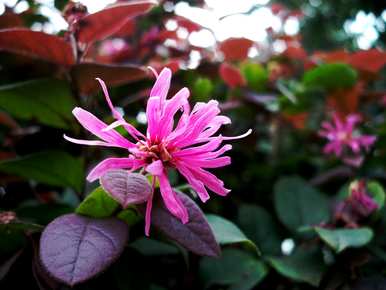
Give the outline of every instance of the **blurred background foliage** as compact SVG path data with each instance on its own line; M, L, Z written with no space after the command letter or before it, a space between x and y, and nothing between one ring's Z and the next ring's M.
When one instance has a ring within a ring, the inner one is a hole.
M242 33L221 40L212 27L195 21L195 13L185 7L198 7L211 11L210 1L162 1L147 14L117 24L114 17L104 24L118 27L112 34L94 26L102 18L80 31L71 23L87 15L82 6L70 6L67 0L45 1L22 0L0 3L0 139L1 143L0 158L0 288L8 290L29 285L29 289L68 289L41 273L36 256L40 229L58 216L73 211L97 185L85 183L84 176L102 157L125 154L116 150L77 146L63 141L63 133L76 137L87 138L70 113L73 107L80 105L110 123L112 118L94 77L101 77L108 85L114 104L125 112L125 118L143 132L147 126L144 107L153 78L145 67L151 65L158 71L166 65L175 71L171 92L185 86L192 90L191 102L217 99L233 123L222 131L223 135L235 135L253 129L251 136L233 144L232 165L215 172L232 191L226 199L213 195L209 202L200 205L206 213L222 216L245 233L244 241L225 246L220 260L192 255L154 230L151 239L143 239L142 221L130 230L130 243L121 259L104 274L74 289L234 289L385 289L386 242L384 235L386 216L383 206L385 184L386 140L385 112L386 98L385 39L386 9L384 1L313 0L307 1L253 1L235 14L252 17L263 34L259 39L250 39L242 32L255 30L242 22L235 28ZM333 110L343 117L358 112L363 118L362 131L378 137L375 148L366 154L364 163L359 169L348 166L332 156L323 156L322 149L325 142L318 134L322 120L328 120ZM379 210L364 218L354 218L351 212L343 221L336 217L335 204L350 199L349 183L357 179L373 180L376 185L368 186L369 195L378 202ZM181 177L171 171L170 178L174 185L194 196ZM260 256L250 248L251 240L261 250ZM216 20L233 18L232 13L218 15ZM63 26L60 10L70 25ZM219 35L226 35L226 26ZM46 33L37 34L28 28ZM266 24L265 19L275 20Z

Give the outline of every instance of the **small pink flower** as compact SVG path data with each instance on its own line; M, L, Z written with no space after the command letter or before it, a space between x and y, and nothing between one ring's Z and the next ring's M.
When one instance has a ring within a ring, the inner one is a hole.
M358 222L362 221L368 217L379 208L378 204L375 201L368 193L366 183L363 179L359 181L354 183L350 188L350 195L346 199L339 203L335 209L335 219L343 221L347 226L354 227L358 227Z
M361 155L361 149L369 150L376 140L376 137L371 135L362 135L355 131L356 125L361 122L360 116L356 114L350 114L343 120L340 119L337 114L333 114L333 122L322 122L322 128L319 132L319 135L325 138L329 141L325 146L323 150L325 154L334 154L348 164L357 167L362 163L363 159Z
M361 180L352 188L351 193L350 199L349 199L352 205L357 211L359 213L363 216L366 217L370 215L373 212L378 209L378 205L373 199L367 192L366 185L365 181Z
M143 168L153 176L153 188L157 179L159 182L161 195L165 205L170 212L184 223L187 223L189 219L187 210L171 187L167 174L168 168L175 168L184 176L190 185L197 193L200 199L204 202L210 198L207 189L225 197L230 190L226 189L223 182L206 169L222 167L231 163L230 157L221 155L232 148L229 144L221 147L222 141L242 138L250 134L251 130L241 136L227 137L220 135L215 135L222 125L228 124L232 121L226 116L219 115L220 112L217 101L212 100L207 103L198 103L191 109L188 101L189 93L188 88L183 88L171 98L167 99L172 74L170 69L164 68L159 75L154 71L157 79L151 91L147 104L146 114L148 124L146 136L124 120L123 116L114 107L109 97L105 83L99 79L108 104L116 121L109 125L104 123L88 111L78 107L73 110L73 114L83 127L102 140L79 140L64 136L67 140L78 144L117 147L128 150L128 156L123 158L108 158L99 163L89 174L87 178L90 182L96 180L109 170L124 168L132 170ZM152 203L152 196L147 202L145 221L145 234L149 234ZM119 126L123 126L132 138L133 142L125 138L114 129ZM181 111L180 117L175 120L178 111Z

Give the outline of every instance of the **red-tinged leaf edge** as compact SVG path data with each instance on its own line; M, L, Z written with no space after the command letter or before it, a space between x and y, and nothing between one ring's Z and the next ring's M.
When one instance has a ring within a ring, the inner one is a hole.
M115 33L130 19L134 17L145 13L158 4L158 2L154 0L139 0L135 1L131 1L117 4L108 7L98 12L86 16L79 20L77 38L79 42L86 43L90 43L99 40L101 40Z
M56 280L66 284L72 286L90 279L102 272L107 268L120 256L123 251L128 239L128 226L122 221L116 218L95 219L74 214L68 214L57 218L48 225L42 234L40 241L40 259L43 269Z
M156 203L153 208L151 221L153 226L158 229L169 238L193 253L203 256L218 257L221 255L221 249L215 238L214 234L206 218L201 209L197 206L195 202L186 195L180 192L176 192L178 196L188 211L189 217L189 222L183 225L180 220L174 216L166 209L161 200Z
M76 65L72 67L71 72L72 78L78 90L81 94L86 95L92 94L97 92L101 89L99 83L95 80L96 76L102 79L110 86L113 86L125 84L141 80L148 76L148 71L141 67L133 65L112 65L88 62L84 62Z
M73 51L69 43L67 43L64 39L57 36L22 28L11 28L9 29L4 29L0 30L0 50L40 59L50 62L62 65L69 66L73 65L75 63L75 59Z

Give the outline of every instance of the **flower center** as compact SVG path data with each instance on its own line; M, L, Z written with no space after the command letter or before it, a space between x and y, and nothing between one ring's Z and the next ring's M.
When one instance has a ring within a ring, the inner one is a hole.
M144 142L140 142L140 144L138 144L138 149L143 152L145 153L144 159L145 158L147 162L148 163L152 163L151 162L156 160L160 160L165 163L169 162L172 158L167 148L163 142L158 143L154 144L150 144L150 145Z
M343 141L345 141L349 139L349 134L347 132L341 131L342 132L338 132L337 136L338 140Z

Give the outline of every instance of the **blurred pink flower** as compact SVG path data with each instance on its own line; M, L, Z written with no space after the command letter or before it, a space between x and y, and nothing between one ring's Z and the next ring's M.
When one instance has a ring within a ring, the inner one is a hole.
M358 213L365 217L369 216L371 213L378 209L378 204L374 201L372 197L368 195L365 181L362 180L358 182L356 186L352 188L351 193L350 200L353 207L355 207Z
M356 182L351 186L349 195L346 199L339 203L335 209L335 220L341 220L351 227L357 227L359 222L368 217L375 211L377 210L379 206L375 201L368 193L366 183L364 180L359 180L361 181Z
M361 149L369 150L376 140L376 137L371 135L362 135L355 130L356 125L361 122L361 117L357 114L351 114L346 117L345 120L340 119L337 114L333 114L333 122L322 122L322 128L319 132L319 135L329 140L328 141L323 150L325 154L335 153L336 157L342 158L343 161L348 164L356 167L360 166L363 160L361 153Z
M167 99L172 74L170 69L164 68L159 75L153 70L157 78L148 98L146 113L148 126L146 136L124 120L122 114L115 109L109 97L105 83L99 79L108 104L116 121L109 125L106 124L89 112L81 108L77 107L73 110L73 114L83 127L102 140L79 140L64 136L67 140L79 144L126 148L130 152L126 158L108 158L99 163L87 176L87 180L92 181L96 180L109 170L113 169L126 168L132 170L143 168L153 176L153 189L157 179L159 182L161 195L165 205L170 212L184 223L187 223L189 219L187 210L170 185L167 172L168 168L175 168L184 176L190 185L197 193L200 199L204 202L209 199L208 189L224 197L230 190L226 189L222 181L205 169L222 167L231 163L230 157L221 155L232 148L229 144L221 147L222 141L242 138L250 134L251 130L240 136L230 137L219 135L214 136L221 126L232 122L228 117L219 115L220 112L217 101L212 100L207 103L196 103L192 110L188 102L189 92L188 88L183 88L171 98ZM147 202L145 221L145 233L149 235L152 204L152 196ZM129 141L114 129L121 125L135 141ZM177 116L178 111L182 112L175 125L174 120Z

